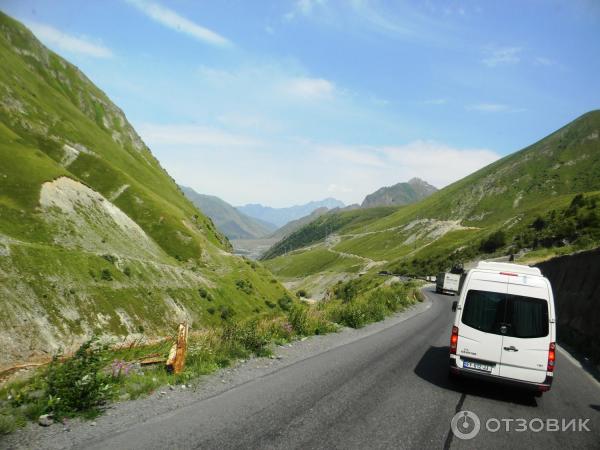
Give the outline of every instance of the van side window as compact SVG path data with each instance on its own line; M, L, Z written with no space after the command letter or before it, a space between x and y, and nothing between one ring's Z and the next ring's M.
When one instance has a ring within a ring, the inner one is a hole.
M547 300L494 292L474 290L468 290L461 320L466 325L486 333L501 334L508 336L520 338L533 338L547 336L549 331L548 310ZM505 333L500 332L503 327Z

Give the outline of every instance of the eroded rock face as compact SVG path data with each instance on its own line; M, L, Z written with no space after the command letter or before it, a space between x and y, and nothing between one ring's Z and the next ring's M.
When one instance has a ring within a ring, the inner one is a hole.
M57 229L55 243L69 248L78 247L90 251L105 251L118 255L136 255L144 257L160 257L165 255L157 244L145 233L143 229L115 205L99 193L79 182L67 177L61 177L55 180L42 184L40 196L40 205L45 215L46 220Z

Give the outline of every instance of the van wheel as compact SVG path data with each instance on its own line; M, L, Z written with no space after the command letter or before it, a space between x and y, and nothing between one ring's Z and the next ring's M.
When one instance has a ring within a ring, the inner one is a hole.
M537 398L541 398L543 396L543 392L541 391L537 391L534 393L534 397Z

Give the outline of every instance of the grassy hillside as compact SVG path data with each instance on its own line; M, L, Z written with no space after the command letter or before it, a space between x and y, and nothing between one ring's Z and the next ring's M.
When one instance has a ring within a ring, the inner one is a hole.
M319 217L327 213L330 209L323 207L315 210L310 214L299 219L294 220L289 222L285 225L277 230L268 237L280 240L286 237L295 231L312 222Z
M333 233L341 233L346 230L365 229L372 223L395 212L397 208L391 207L380 207L378 208L370 208L365 210L355 209L337 212L334 211L319 217L315 220L296 231L290 234L284 239L277 243L265 253L262 259L267 260L293 250L304 247L323 240L329 235Z
M588 225L584 217L594 216L595 200L566 222L571 223L570 231L558 233L556 222L565 223L575 195L585 193L592 199L600 187L600 111L591 111L536 143L496 162L433 194L420 202L401 207L375 218L370 209L329 215L320 218L284 239L266 253L265 260L282 255L283 250L292 252L295 259L302 252L305 267L312 256L314 267L321 265L317 253L322 248L373 260L372 269L424 274L482 255L492 256L525 250L541 251L539 247L545 245L545 254L553 254L547 248L587 248L600 243L594 224ZM535 228L534 223L540 217L556 224L544 231L552 236L537 241L531 238L531 232ZM277 274L284 265L281 261L266 263ZM307 274L314 274L313 270L307 268Z
M188 187L182 187L180 187L189 200L206 215L211 218L217 229L230 239L256 239L265 237L275 230L276 226L248 216L240 212L232 206L218 197L214 196L200 194Z
M406 182L398 183L392 186L383 187L371 194L367 195L361 205L364 209L377 206L401 206L417 202L427 197L437 191L435 187L418 178L414 178Z
M229 240L183 194L141 140L118 107L74 66L46 48L20 23L0 13L0 207L0 347L0 366L75 345L92 333L122 336L169 334L178 320L187 319L197 327L204 323L218 323L224 310L241 316L269 311L265 299L276 301L285 291L262 266L231 256Z

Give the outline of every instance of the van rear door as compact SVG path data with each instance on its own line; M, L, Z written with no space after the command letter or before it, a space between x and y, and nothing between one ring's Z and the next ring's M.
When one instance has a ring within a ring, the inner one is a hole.
M462 304L461 319L459 326L459 336L456 354L459 358L458 365L464 368L472 368L469 363L474 362L490 367L486 372L492 375L499 375L501 358L501 354L503 335L499 332L504 319L505 300L507 288L507 275L475 271L467 282L464 304Z
M551 340L549 318L549 294L547 285L542 277L516 275L518 276L509 276L506 318L509 328L503 338L501 359L500 376L538 383L545 381L549 346Z

